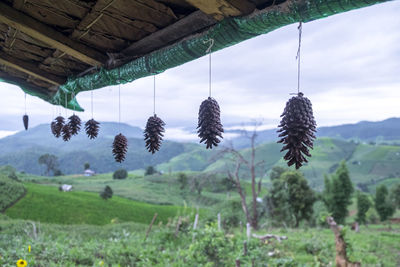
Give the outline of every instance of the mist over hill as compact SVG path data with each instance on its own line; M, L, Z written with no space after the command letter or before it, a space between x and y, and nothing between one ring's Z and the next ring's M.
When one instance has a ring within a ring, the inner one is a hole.
M94 140L88 139L83 130L68 142L56 138L51 134L49 125L40 125L31 129L0 139L0 166L9 164L21 171L34 174L44 174L44 166L38 165L38 158L46 152L58 156L60 170L65 174L71 174L82 173L84 163L88 162L93 170L100 173L111 172L119 168L124 168L130 170L141 169L151 165L156 165L162 171L221 171L229 165L225 159L215 160L213 156L217 150L206 150L204 146L194 143L186 143L171 141L164 141L160 151L153 155L145 149L142 129L125 124L121 124L110 122L103 122L101 126L99 137ZM356 180L373 179L392 176L400 176L400 161L397 156L399 146L392 145L400 138L400 118L392 118L378 122L364 122L328 127L322 127L318 129L318 139L309 164L302 169L308 178L316 181L315 186L320 186L323 173L334 171L335 167L343 159L348 161L355 173ZM266 171L274 165L284 165L280 151L281 145L274 143L277 139L276 130L266 130L258 132L258 156L266 161ZM111 152L112 143L114 136L121 132L128 138L129 146L126 161L121 164L115 162ZM248 139L242 136L231 139L235 148L243 149L245 154L248 146ZM386 145L377 145L365 144L373 142L386 142ZM240 131L226 131L230 133L240 133Z

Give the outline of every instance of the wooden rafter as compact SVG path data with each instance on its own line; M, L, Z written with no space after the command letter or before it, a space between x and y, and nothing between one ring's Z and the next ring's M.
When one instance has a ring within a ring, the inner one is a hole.
M217 21L210 16L200 11L196 11L191 14L178 21L173 24L150 35L134 43L130 46L122 51L121 59L126 56L131 57L137 57L148 53L160 48L164 46L187 36L215 24Z
M39 94L50 95L55 93L58 91L54 88L46 88L40 87L24 79L12 76L5 72L1 70L0 71L0 79L4 79L4 80L13 84L15 84L22 87L28 88L35 91L36 92L41 93Z
M3 3L0 3L0 22L4 23L32 37L45 43L51 47L55 48L81 61L93 66L102 66L107 59L105 55L91 48L77 42L69 38L45 24L38 21L14 9Z
M254 4L246 0L206 0L208 1L200 0L186 0L186 1L206 14L211 15L217 20L221 20L226 17L235 16L246 15L252 12L255 8Z
M64 83L65 79L61 77L51 74L40 69L34 64L12 57L7 54L3 52L0 52L0 64L4 65L27 74L36 78L47 82L54 85L58 86Z

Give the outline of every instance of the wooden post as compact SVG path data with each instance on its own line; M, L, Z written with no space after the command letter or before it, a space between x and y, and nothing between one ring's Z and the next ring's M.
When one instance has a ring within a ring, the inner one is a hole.
M194 220L193 230L196 230L197 228L199 216L198 212L195 216L195 222Z
M250 223L247 223L246 226L247 227L246 232L247 236L247 240L250 240L251 234L251 227Z
M175 233L175 237L177 237L179 232L179 230L181 223L181 218L182 220L181 216L179 216L178 221L176 227Z
M158 215L159 214L155 213L152 220L146 233L145 240L146 240L152 228L152 226L154 223Z
M218 220L218 231L221 231L221 215L219 212L217 216Z
M247 254L247 241L244 241L243 244L243 256L246 256Z

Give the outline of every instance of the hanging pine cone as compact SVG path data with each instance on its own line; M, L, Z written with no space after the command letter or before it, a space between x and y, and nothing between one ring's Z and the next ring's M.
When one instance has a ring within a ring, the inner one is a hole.
M113 148L112 152L114 156L116 161L120 163L125 160L125 156L127 152L128 142L127 138L123 135L121 133L117 135L116 134L113 144Z
M205 142L206 144L206 148L212 148L212 146L218 146L218 143L220 143L220 139L218 137L222 138L222 132L224 132L223 127L220 120L220 109L218 104L216 100L208 96L208 99L204 100L201 104L199 111L198 125L197 130L198 128L198 136L201 138L200 143Z
M161 142L162 142L165 130L163 126L165 126L165 123L160 118L155 115L150 117L149 116L144 133L144 139L146 143L146 146L147 150L153 154L160 149Z
M90 139L94 139L98 136L99 128L99 124L101 124L93 119L91 119L85 123L85 130L87 135Z
M76 115L74 114L68 118L69 120L68 124L70 131L71 135L77 135L81 128L81 119Z
M29 119L28 115L25 114L23 117L23 122L25 130L28 130Z
M65 119L61 116L57 116L53 122L52 120L51 126L51 130L53 134L56 138L59 138L61 135L62 129L64 125Z
M288 166L295 164L297 170L299 168L303 165L303 162L308 162L305 156L311 157L309 149L313 149L313 142L315 138L316 124L313 114L312 105L309 99L303 96L303 93L298 93L298 96L293 97L288 101L281 117L283 117L280 123L278 132L280 132L279 137L283 137L277 142L285 145L280 151L289 150L283 158L288 161Z
M70 140L72 135L71 132L70 127L69 129L69 124L65 124L62 128L62 137L65 142L69 141Z

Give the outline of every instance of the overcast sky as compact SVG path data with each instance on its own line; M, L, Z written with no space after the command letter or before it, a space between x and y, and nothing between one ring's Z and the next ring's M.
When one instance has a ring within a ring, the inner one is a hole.
M314 113L319 126L325 126L356 122L363 120L380 120L390 117L400 117L400 0L348 12L312 22L303 24L301 90L313 103ZM212 57L213 88L212 95L220 104L223 124L230 127L256 119L264 119L265 128L274 128L279 122L279 117L290 94L296 91L297 83L297 64L295 59L298 42L297 24L293 24L217 52ZM169 70L156 76L157 91L156 104L156 113L168 124L167 137L182 137L184 127L193 128L197 126L197 116L199 105L208 95L208 58L204 57ZM152 76L121 86L122 108L122 121L143 128L148 117L152 115L153 103ZM0 82L0 136L22 129L22 116L24 112L24 94L18 87ZM94 91L94 118L100 121L118 121L118 86L113 86ZM27 95L27 108L31 126L50 122L59 109L37 98ZM83 120L90 118L90 91L77 95L79 102L87 111L79 114Z

